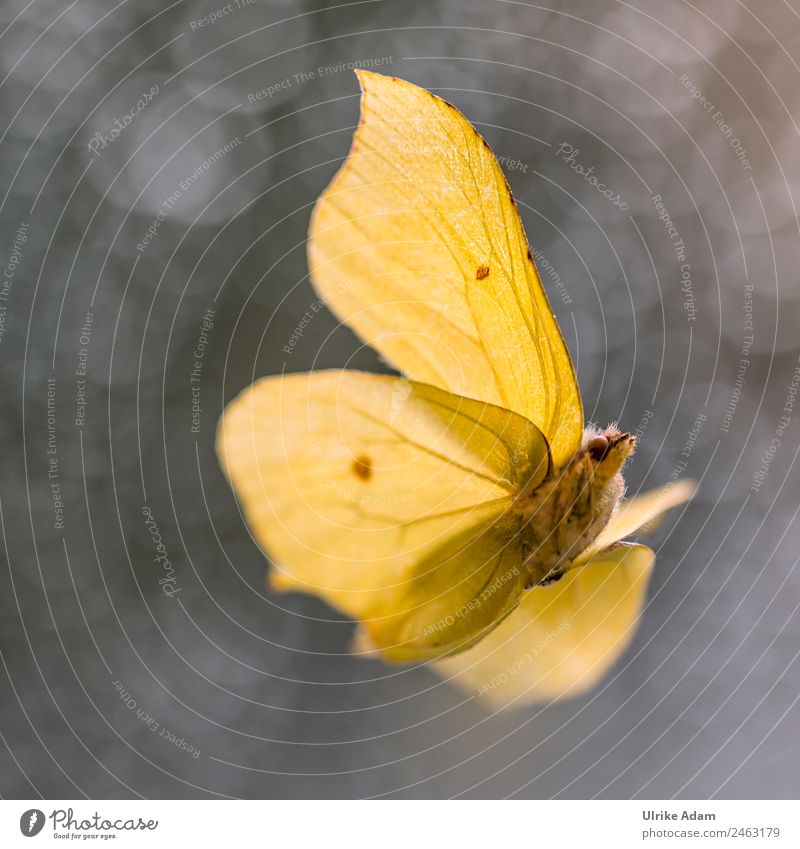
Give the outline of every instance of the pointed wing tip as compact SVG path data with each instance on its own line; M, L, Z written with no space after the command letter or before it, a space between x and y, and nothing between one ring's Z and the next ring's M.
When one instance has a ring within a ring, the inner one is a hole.
M394 83L402 83L406 85L414 85L398 77L379 73L361 68L355 68L354 71L357 77L362 93L366 92L368 87Z
M385 93L390 93L390 89L400 90L404 89L406 93L413 92L420 96L424 95L453 107L450 103L427 89L401 77L388 74L384 74L360 68L353 69L359 81L362 97L370 91L381 90Z
M373 77L385 76L372 71L361 68L355 68L354 72L358 79L362 84L366 81Z
M355 67L354 72L357 78L362 96L366 91L367 85L369 84L371 72Z

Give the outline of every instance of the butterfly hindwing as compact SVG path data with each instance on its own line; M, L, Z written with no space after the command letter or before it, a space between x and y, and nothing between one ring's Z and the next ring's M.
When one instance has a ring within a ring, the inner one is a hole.
M653 551L644 545L620 544L602 551L552 584L531 589L511 615L474 647L460 655L439 661L435 665L437 672L465 691L484 698L495 707L520 706L530 702L577 696L593 686L605 675L629 644L639 618L654 560Z

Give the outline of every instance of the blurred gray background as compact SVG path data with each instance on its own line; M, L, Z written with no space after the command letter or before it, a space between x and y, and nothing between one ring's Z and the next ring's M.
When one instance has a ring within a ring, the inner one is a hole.
M800 6L796 0L498 2L494 0L200 1L3 0L0 10L0 189L0 362L3 382L0 579L0 793L6 797L753 797L796 797L800 791L800 593L798 508L800 257L797 164L800 151ZM268 565L249 535L212 453L215 422L225 402L261 374L347 365L380 371L386 368L327 312L317 313L289 355L282 350L315 297L308 281L304 242L312 204L346 155L357 114L356 62L427 87L462 108L502 159L578 371L589 419L640 430L642 439L628 475L631 492L685 476L702 482L695 502L671 516L655 536L657 567L636 641L601 687L582 698L495 716L421 667L391 667L346 656L352 625L312 597L271 595L264 582ZM609 201L571 165L588 167L619 199ZM154 521L173 572L155 558Z

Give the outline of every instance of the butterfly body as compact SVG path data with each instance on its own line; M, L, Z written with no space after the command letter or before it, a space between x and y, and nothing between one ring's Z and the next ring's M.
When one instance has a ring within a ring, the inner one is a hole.
M561 576L571 562L594 541L607 524L624 491L624 481L620 470L634 448L636 438L611 427L601 434L594 428L586 428L580 448L566 466L552 471L531 493L523 493L516 501L515 506L526 519L523 534L524 564L530 575L531 584L549 583Z

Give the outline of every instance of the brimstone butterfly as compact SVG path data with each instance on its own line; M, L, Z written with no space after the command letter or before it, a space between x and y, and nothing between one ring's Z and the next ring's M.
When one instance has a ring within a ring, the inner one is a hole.
M273 561L272 587L315 593L360 623L357 644L391 661L436 660L435 669L500 704L575 694L595 683L626 646L640 612L654 556L649 548L619 541L691 495L687 481L620 504L624 487L621 470L636 440L616 427L585 427L581 399L568 353L540 282L510 189L489 146L457 109L431 93L402 80L359 70L363 109L350 154L314 209L307 246L313 283L323 302L404 376L400 378L344 370L273 376L257 381L228 406L220 421L216 450L255 537Z

